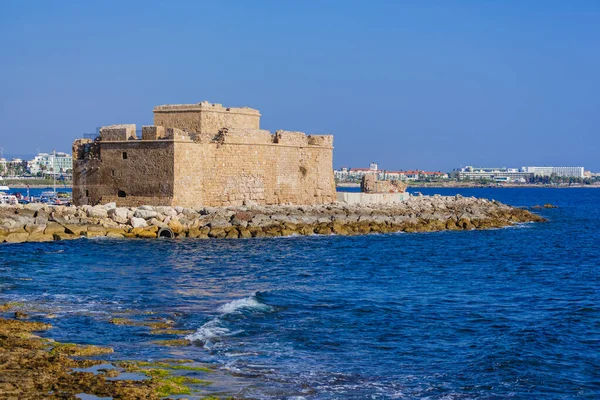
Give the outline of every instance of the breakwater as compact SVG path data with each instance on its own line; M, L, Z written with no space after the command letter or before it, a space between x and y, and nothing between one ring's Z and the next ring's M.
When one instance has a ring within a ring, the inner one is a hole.
M493 200L468 198L457 195L450 197L435 196L429 197L412 197L403 203L391 205L350 205L338 203L329 205L309 206L252 206L217 208L190 208L161 206L117 207L114 203L105 205L72 207L31 204L0 207L0 242L36 242L104 236L117 238L136 237L140 238L175 237L205 238L243 238L322 234L352 235L373 233L408 232L419 232L499 228L525 222L540 222L544 219L526 210L509 206Z

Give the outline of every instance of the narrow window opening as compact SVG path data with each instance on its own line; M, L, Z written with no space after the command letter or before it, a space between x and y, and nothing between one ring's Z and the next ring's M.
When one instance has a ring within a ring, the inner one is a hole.
M122 158L125 159L129 158L128 157L127 152L123 152L122 154Z
M85 190L85 196L88 197L89 197L89 190Z
M126 193L124 191L120 190L118 192L118 197L123 198L127 197L126 196Z
M116 170L112 169L112 174L113 178L115 175L115 171Z

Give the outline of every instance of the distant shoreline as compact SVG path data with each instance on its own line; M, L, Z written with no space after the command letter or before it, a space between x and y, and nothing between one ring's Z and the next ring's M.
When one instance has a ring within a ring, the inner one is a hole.
M9 186L10 190L17 189L27 189L27 187L34 189L45 188L51 188L54 186L51 184L28 184L30 185L24 184L4 183L0 183L0 185L4 185ZM72 185L67 185L66 187L62 185L57 185L56 190L58 191L68 189L72 189Z
M455 182L441 183L438 182L429 184L425 183L408 184L408 188L491 188L495 189L510 188L533 188L568 189L584 189L589 188L596 189L600 189L600 185L554 185L532 184L517 184L485 185L470 183L463 183ZM338 183L335 187L344 188L360 188L360 183Z
M421 183L417 184L409 184L408 188L495 188L499 189L506 188L544 188L567 189L585 189L587 188L600 189L600 185L573 185L569 186L565 185L542 185L530 184L508 185L482 185L462 183L452 182L454 183L439 183L425 184ZM36 189L43 188L51 188L53 184L32 184L28 185L24 184L6 184L12 189L26 189L27 187ZM335 187L342 188L360 188L360 183L338 183ZM57 192L66 189L72 190L72 185L67 185L66 187L62 186L57 186Z

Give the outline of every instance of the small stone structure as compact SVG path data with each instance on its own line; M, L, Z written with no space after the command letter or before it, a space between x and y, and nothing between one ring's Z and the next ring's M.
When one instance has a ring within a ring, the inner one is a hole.
M158 106L154 108L154 126L143 126L139 138L135 125L114 125L101 128L97 140L77 139L73 145L73 200L76 205L92 205L113 202L120 206L156 205L194 207L287 204L328 204L336 200L332 163L333 135L307 135L301 132L279 130L273 134L260 128L260 114L258 110L247 108L228 108L221 105L204 102L196 104Z
M375 173L368 173L363 176L361 182L361 192L366 193L401 193L405 192L406 188L406 184L400 181L396 180L378 180L377 176L375 171Z
M378 180L376 169L375 171L364 175L361 181L361 193L351 192L337 192L337 201L349 204L378 204L382 205L389 204L397 204L406 201L411 196L405 192L406 186L404 183L396 180Z

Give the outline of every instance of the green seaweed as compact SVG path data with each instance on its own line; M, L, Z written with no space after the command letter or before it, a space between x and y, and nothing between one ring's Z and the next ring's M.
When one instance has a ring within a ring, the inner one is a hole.
M108 347L103 347L91 345L81 345L73 343L64 343L56 342L52 345L54 346L50 352L51 355L83 356L85 357L113 353L113 349Z
M139 371L149 376L156 377L167 377L171 375L171 372L165 369L157 368L153 368L149 369L142 369Z
M6 302L8 303L0 304L0 312L6 312L18 307L24 307L25 305L24 303L18 302Z
M161 340L153 341L153 343L158 345L165 346L175 346L177 347L188 346L192 343L189 340L185 339L173 339L169 340Z
M182 365L177 365L169 367L172 369L175 370L197 371L206 372L210 372L210 373L214 372L214 370L207 367L188 366Z

